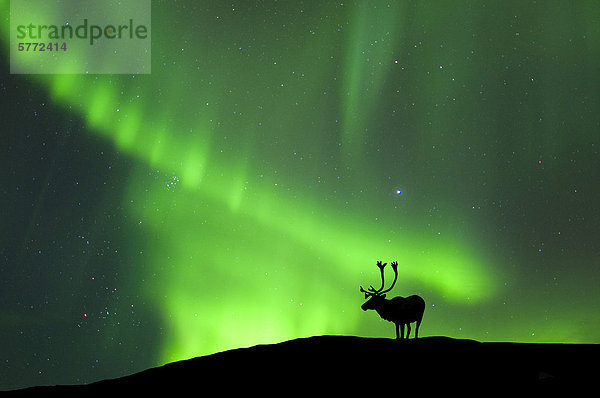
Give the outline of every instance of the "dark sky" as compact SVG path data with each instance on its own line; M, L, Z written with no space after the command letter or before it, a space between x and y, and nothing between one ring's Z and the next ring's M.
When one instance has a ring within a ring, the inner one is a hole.
M322 334L394 337L394 326L360 310L363 298L358 285L379 284L376 260L399 261L399 280L391 295L420 294L427 303L420 336L446 336L489 341L599 343L600 187L600 7L597 2L470 1L424 2L225 2L157 1L152 4L152 73L147 75L10 75L7 29L3 29L0 95L2 233L0 248L0 389L46 384L82 383L128 374L168 362L233 348Z

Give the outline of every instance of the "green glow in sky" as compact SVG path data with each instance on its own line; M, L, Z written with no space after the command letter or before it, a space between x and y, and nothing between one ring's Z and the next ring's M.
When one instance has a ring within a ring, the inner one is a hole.
M591 116L599 97L575 75L560 90L576 87L588 103L564 115L553 93L561 63L586 51L598 59L598 32L584 12L571 10L582 22L576 25L558 12L536 16L537 4L513 11L472 2L444 6L378 1L300 5L220 5L189 3L186 9L161 2L153 5L152 75L40 75L28 77L65 113L83 119L89 137L101 137L119 155L133 160L119 197L106 198L106 207L122 208L143 247L137 260L120 266L128 277L118 289L138 293L140 301L150 303L161 325L161 340L155 342L157 364L237 347L320 334L337 334L393 337L393 326L360 309L363 299L358 286L379 283L376 260L399 261L399 279L391 295L421 294L427 303L420 334L509 341L587 341L595 337L580 335L578 321L584 318L586 331L598 324L598 318L585 318L586 306L570 311L565 299L589 303L598 293L568 293L585 277L563 271L570 256L541 257L542 250L574 249L578 243L558 243L556 236L578 230L548 216L554 207L551 196L541 200L535 189L572 191L569 180L584 190L586 180L571 180L565 168L576 148L597 153L579 164L598 164L597 116ZM571 52L567 38L556 44L548 25L570 36L580 46ZM598 258L585 256L593 245L578 254L580 269L592 269ZM548 289L556 275L566 278L556 296ZM572 136L562 139L560 123L573 124ZM568 175L544 174L559 169ZM578 207L567 200L566 210ZM582 76L589 70L578 64Z

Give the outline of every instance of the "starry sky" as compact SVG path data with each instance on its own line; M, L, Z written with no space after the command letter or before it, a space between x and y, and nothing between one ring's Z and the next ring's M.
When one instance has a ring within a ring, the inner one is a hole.
M389 295L419 294L427 301L420 336L446 336L484 341L600 343L599 279L600 251L600 12L599 2L521 1L152 1L152 74L139 75L10 75L8 55L8 0L2 0L0 96L2 230L0 234L0 390L37 385L85 383L125 375L170 362L229 349L323 334L394 337L394 326L359 308L364 301L358 285L379 285L378 260L398 262L398 282Z

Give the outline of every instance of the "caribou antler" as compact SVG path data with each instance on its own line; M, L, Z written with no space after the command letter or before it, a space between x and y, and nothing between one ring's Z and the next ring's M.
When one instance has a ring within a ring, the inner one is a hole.
M377 261L377 266L379 267L381 275L381 287L377 290L373 292L376 293L380 293L384 286L384 268L386 267L387 263L387 262L382 264L382 262L381 261Z
M365 294L365 299L369 296L375 295L379 295L387 292L391 290L395 284L398 276L397 271L397 262L392 262L391 265L395 273L395 277L391 287L384 291L383 290L385 281L384 280L384 270L387 264L388 263L382 263L382 261L377 261L377 266L379 267L381 276L381 286L379 289L375 289L371 284L366 292L361 285L359 290Z
M394 271L395 275L394 280L392 284L388 289L384 291L380 291L379 294L382 294L387 292L391 290L394 286L396 282L398 275L397 267L398 265L397 261L393 261L391 264L391 266ZM382 279L383 277L383 268L382 270Z

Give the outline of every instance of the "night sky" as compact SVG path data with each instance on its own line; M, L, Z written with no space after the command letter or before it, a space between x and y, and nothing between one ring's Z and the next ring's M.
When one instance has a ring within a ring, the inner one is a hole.
M380 284L376 261L398 261L399 280L389 295L420 294L427 303L419 337L440 335L484 341L600 343L600 310L600 4L596 1L241 1L152 1L152 74L142 75L13 75L8 72L8 0L1 0L0 129L1 133L0 338L0 390L44 384L78 384L125 375L169 362L239 347L323 334L394 338L394 325L359 307L365 300L358 287Z

